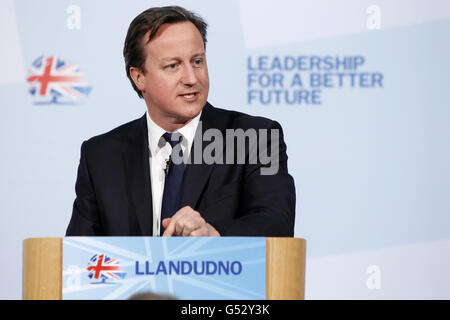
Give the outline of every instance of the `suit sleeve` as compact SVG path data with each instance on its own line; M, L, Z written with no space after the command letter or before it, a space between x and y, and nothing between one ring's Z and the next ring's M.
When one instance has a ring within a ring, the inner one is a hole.
M87 155L88 144L85 140L81 147L81 153L80 160L75 188L76 196L73 206L72 216L66 232L66 236L102 236L104 233L101 227L99 210L96 199L95 192L90 176Z
M272 164L261 164L258 160L258 164L247 164L245 170L245 176L242 182L242 189L241 202L239 216L234 219L218 221L210 223L224 236L253 236L292 237L294 233L296 195L294 181L292 177L288 172L286 147L281 126L276 122L271 122L270 129L278 129L278 148L277 156L271 155ZM268 174L264 175L261 170L270 166L278 165L278 171L274 174ZM272 144L270 130L269 129L267 147L270 151Z

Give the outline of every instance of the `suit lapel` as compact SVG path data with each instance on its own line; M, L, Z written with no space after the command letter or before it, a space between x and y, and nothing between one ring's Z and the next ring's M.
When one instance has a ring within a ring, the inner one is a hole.
M183 180L181 199L181 207L188 205L195 209L198 201L213 169L214 165L208 165L201 161L201 163L196 163L197 159L201 158L203 151L205 147L205 143L201 137L205 129L205 123L200 121L193 143L190 154L190 162L186 165ZM196 150L202 151L197 153Z
M181 207L188 205L195 209L196 208L200 197L209 179L211 173L215 165L214 164L210 165L204 163L202 159L204 149L210 142L202 141L203 133L210 128L215 128L215 122L213 118L212 107L208 102L203 109L199 125L196 131L196 133L190 153L190 162L186 165L184 173L181 200Z
M152 210L152 204L149 162L148 134L145 114L142 118L137 121L137 125L131 129L129 137L128 146L123 154L125 167L125 174L127 193L129 201L128 206L129 214L136 214L140 229L143 236L151 236L153 227Z

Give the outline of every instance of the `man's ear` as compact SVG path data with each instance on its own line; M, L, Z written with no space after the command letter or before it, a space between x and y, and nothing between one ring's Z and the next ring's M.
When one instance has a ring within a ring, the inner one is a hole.
M130 75L137 88L141 91L144 92L145 86L145 77L143 73L140 68L134 67L130 67L129 72L130 70Z

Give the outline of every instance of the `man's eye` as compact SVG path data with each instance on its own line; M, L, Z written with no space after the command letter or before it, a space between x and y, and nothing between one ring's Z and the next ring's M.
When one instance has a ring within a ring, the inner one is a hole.
M175 69L177 65L174 63L172 64L170 64L165 67L168 69Z
M203 60L201 59L196 59L195 61L194 59L194 64L198 66L202 64L203 62Z

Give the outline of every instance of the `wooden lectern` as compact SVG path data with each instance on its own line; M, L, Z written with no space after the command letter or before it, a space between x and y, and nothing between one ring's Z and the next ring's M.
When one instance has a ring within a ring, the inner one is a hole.
M31 239L25 239L23 243L23 265L22 298L26 300L62 300L62 238L33 238ZM304 299L305 283L306 240L297 238L266 238L266 299L271 300L297 300Z

